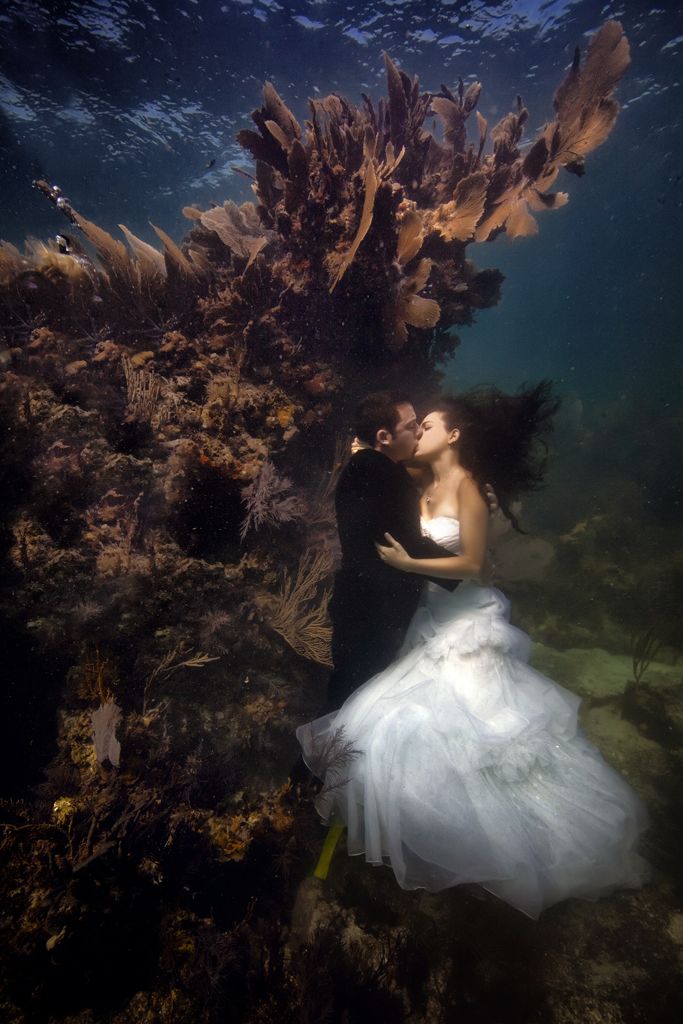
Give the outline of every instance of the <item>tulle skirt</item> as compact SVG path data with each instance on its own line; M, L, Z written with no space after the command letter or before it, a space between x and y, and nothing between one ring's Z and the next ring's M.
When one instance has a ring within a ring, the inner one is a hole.
M346 824L348 853L391 867L401 888L434 891L464 883L478 883L534 919L548 906L570 896L594 899L621 887L638 887L648 878L648 867L635 847L649 820L642 800L587 740L576 723L579 698L528 666L529 637L508 623L509 602L498 590L467 583L451 594L428 583L398 660L355 691L338 710L296 729L303 756L310 769L326 783L315 803L324 822Z

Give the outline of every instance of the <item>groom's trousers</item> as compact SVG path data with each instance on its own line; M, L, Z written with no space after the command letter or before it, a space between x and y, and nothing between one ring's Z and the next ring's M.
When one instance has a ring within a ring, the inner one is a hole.
M340 707L351 693L373 676L387 667L396 657L419 597L419 591L405 588L400 594L387 592L386 586L373 587L372 580L364 579L356 573L348 574L341 570L336 575L330 607L332 626L332 652L333 670L329 680L326 713Z

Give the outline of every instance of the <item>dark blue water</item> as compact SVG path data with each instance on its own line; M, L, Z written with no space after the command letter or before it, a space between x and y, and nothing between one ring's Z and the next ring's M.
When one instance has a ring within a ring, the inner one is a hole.
M562 176L572 199L565 209L542 217L539 238L470 246L469 255L481 266L498 266L506 275L503 301L462 334L463 344L449 377L460 386L491 379L505 387L546 374L587 403L641 395L644 384L655 403L677 399L683 301L679 287L683 151L680 86L683 70L683 12L678 4L569 2L429 3L392 1L369 3L184 0L176 5L147 2L40 3L9 0L0 14L0 172L3 182L1 235L19 244L28 233L43 237L64 225L29 185L35 176L58 182L80 211L113 231L120 222L152 242L150 219L179 239L189 227L180 212L183 205L250 199L249 182L232 169L250 166L234 137L259 101L263 82L270 79L300 120L307 116L307 98L338 90L357 103L363 91L376 98L384 92L383 50L426 88L478 79L484 84L479 108L492 124L510 108L519 92L530 110L530 134L552 115L551 99L576 46L606 17L620 17L631 43L632 64L617 93L623 108L613 136L591 157L585 180Z

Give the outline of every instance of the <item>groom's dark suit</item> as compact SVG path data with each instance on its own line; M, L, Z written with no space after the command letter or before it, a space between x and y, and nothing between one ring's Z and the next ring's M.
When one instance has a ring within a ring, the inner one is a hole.
M411 556L422 558L447 557L453 554L421 534L418 490L406 470L383 454L372 449L364 449L351 457L339 478L335 497L337 522L342 552L342 568L336 573L330 608L333 629L332 646L333 669L328 690L328 711L338 708L357 687L389 664L396 655L418 601L426 577L397 570L380 561L374 542L386 543L384 536L386 531L400 542ZM454 580L436 580L451 591L459 582Z

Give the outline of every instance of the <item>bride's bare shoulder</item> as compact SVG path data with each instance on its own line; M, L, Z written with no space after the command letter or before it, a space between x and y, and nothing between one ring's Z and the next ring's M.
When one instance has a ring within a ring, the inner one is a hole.
M463 502L473 505L481 505L485 507L486 503L481 493L479 486L470 473L464 473L457 486L457 497L459 505Z

